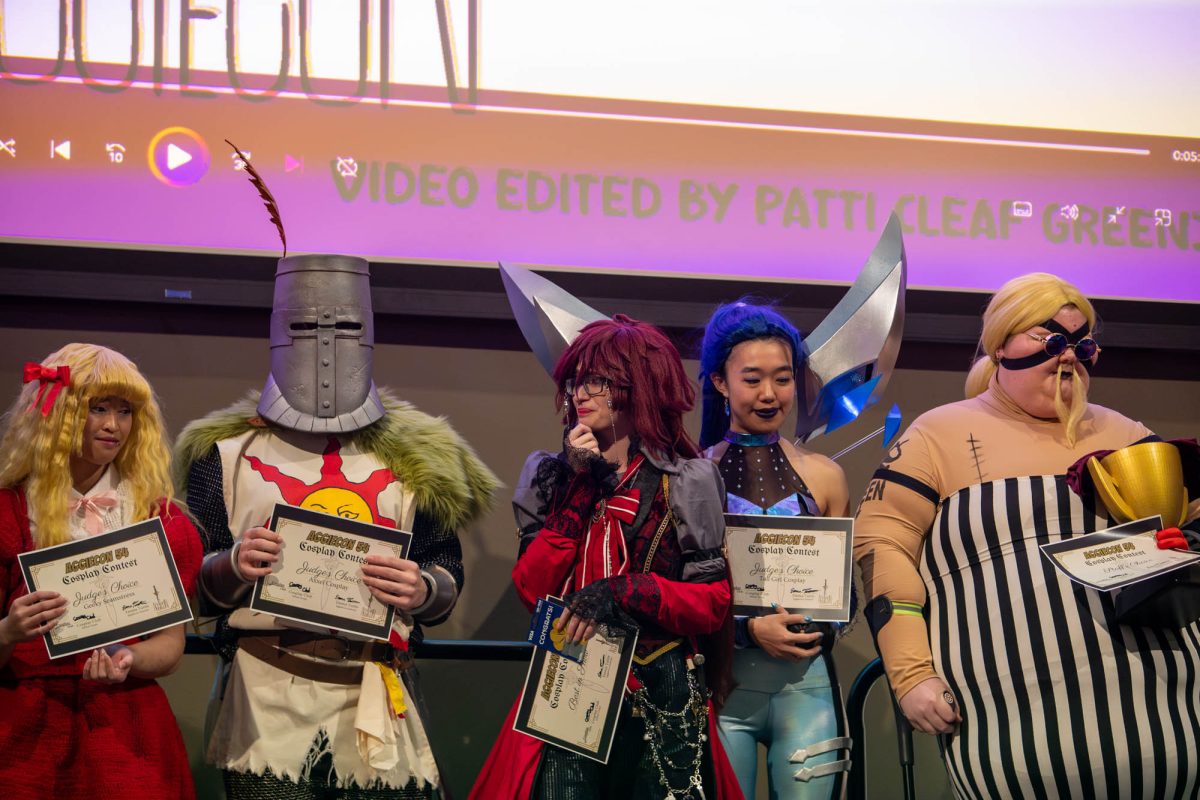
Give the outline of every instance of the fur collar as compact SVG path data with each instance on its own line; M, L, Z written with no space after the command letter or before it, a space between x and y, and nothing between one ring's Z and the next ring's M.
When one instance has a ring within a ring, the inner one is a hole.
M364 429L343 435L344 440L372 453L384 463L414 495L417 508L435 518L440 525L450 529L457 529L478 518L490 507L493 495L500 485L499 480L443 418L427 415L408 403L397 399L384 389L378 392L388 414L384 418ZM186 425L178 438L174 451L172 474L178 494L185 499L186 479L192 464L210 451L217 442L243 434L253 429L274 427L256 414L259 392L253 391L232 405Z

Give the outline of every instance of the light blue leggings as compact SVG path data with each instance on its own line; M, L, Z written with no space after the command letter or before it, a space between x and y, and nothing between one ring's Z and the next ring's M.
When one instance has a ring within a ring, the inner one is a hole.
M805 767L811 767L848 757L847 750L833 750L806 758L801 764L788 761L798 749L846 735L840 694L830 676L831 658L823 655L797 664L771 658L757 648L748 648L734 653L734 676L738 685L723 708L720 717L720 737L734 769L743 793L748 800L755 798L759 742L767 746L767 766L771 800L826 800L841 795L846 773L814 777L806 782L794 779L795 772Z

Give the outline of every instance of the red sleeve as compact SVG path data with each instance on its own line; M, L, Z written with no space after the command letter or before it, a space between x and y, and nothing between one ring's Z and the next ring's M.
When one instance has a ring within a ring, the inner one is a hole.
M546 519L545 525L519 557L512 574L515 587L523 603L532 611L538 599L559 593L575 565L580 541L593 511L598 490L587 475L577 475L568 487L560 504Z
M178 570L183 587L187 595L194 596L196 587L196 581L203 556L203 550L200 537L193 523L178 506L171 504L160 515L166 532L168 543Z
M25 593L23 579L17 558L18 553L23 552L24 526L23 513L17 492L10 489L0 490L0 589L5 599L4 608L0 608L0 617L5 615L7 608L16 597Z
M533 610L538 599L551 595L558 595L575 564L579 542L578 538L563 535L544 527L518 560L512 574L514 585L520 598L529 610Z
M655 573L617 576L609 580L615 601L628 613L643 621L653 621L665 630L681 635L693 635L710 634L720 629L730 611L731 595L729 582L723 579L707 583L672 581Z

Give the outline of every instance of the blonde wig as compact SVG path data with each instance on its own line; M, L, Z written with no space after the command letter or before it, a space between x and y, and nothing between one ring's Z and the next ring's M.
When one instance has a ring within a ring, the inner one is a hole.
M158 513L163 503L170 501L169 452L161 412L153 391L134 363L120 353L98 345L72 343L49 355L41 364L46 367L70 367L69 386L62 390L46 416L42 414L43 403L37 401L40 384L37 380L27 383L3 420L3 433L0 439L0 486L14 488L23 485L36 528L34 546L40 548L68 541L68 507L71 485L70 458L82 456L82 438L89 410L95 402L112 396L127 401L133 409L131 431L114 461L132 504L133 519L140 521Z
M1073 284L1048 273L1031 273L1013 279L1004 284L991 299L983 315L983 327L979 344L979 357L972 367L966 381L966 396L970 398L984 392L997 369L995 355L1012 335L1032 328L1053 317L1064 306L1074 306L1086 317L1090 328L1095 328L1096 316L1092 305Z
M1049 273L1031 273L1009 280L992 297L983 315L983 326L978 348L979 355L966 378L965 392L968 399L984 392L998 369L996 354L1012 335L1032 328L1055 316L1064 306L1073 306L1083 314L1092 330L1096 328L1096 315L1092 305L1073 284ZM1073 381L1073 399L1069 408L1057 395L1055 403L1059 418L1065 425L1069 443L1074 444L1076 425L1086 409L1086 392L1076 371Z

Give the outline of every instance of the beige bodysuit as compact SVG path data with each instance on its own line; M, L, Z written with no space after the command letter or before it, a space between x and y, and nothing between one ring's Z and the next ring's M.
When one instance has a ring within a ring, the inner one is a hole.
M869 485L856 515L855 556L861 567L866 599L885 596L896 602L925 606L927 590L918 569L924 542L942 502L967 487L1019 476L1061 475L1082 456L1101 449L1118 449L1153 434L1142 424L1101 406L1090 405L1079 424L1075 447L1068 446L1061 422L1031 417L1006 395L994 379L986 392L974 398L938 407L918 417L893 445ZM912 614L897 614L878 632L877 643L895 694L899 698L921 682L936 675L925 620Z
M1115 525L1104 508L1074 494L1064 473L1089 452L1126 447L1152 435L1145 426L1102 407L1089 405L1078 427L1076 445L1068 445L1060 422L1029 417L993 381L987 392L975 398L941 407L919 417L894 445L869 486L858 512L855 549L868 598L888 597L893 615L882 625L876 612L877 645L898 698L929 677L940 676L954 693L962 720L954 733L940 737L951 786L958 798L1120 798L1197 797L1200 785L1200 623L1180 629L1120 624L1112 595L1073 582L1053 566L1040 548Z

